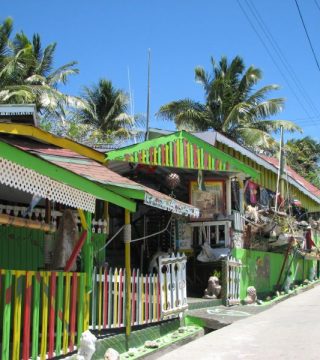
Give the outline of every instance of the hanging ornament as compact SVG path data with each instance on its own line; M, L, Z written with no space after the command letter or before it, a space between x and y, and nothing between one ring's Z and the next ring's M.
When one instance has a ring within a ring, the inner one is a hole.
M173 191L180 183L180 176L178 174L174 173L169 173L166 177L166 183L169 188Z

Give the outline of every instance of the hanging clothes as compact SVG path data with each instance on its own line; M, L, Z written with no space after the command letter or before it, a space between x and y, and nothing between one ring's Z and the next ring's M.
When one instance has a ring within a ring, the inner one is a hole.
M247 204L254 206L258 203L259 187L258 185L253 182L249 180L248 182L247 180L245 195Z

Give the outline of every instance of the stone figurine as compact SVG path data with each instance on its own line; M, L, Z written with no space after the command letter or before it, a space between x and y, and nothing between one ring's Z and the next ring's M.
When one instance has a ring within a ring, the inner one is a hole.
M209 277L207 288L205 289L203 298L210 299L216 299L220 297L221 289L221 284L220 286L218 277L214 276L210 276L212 277Z
M246 305L255 304L257 301L257 294L256 290L254 286L249 286L247 289L247 296L244 301L244 302Z
M70 257L79 237L77 224L72 212L69 208L63 211L63 215L60 221L57 233L57 237L55 249L53 254L53 258L52 265L53 269L64 269L68 260ZM76 264L75 262L70 270L72 271L76 271Z

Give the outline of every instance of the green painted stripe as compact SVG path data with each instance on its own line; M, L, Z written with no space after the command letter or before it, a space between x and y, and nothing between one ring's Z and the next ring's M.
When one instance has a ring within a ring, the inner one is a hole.
M10 337L11 315L11 310L12 288L12 273L10 270L6 270L4 277L4 299L3 322L2 345L2 354L1 359L6 360L10 360Z
M33 303L32 324L32 360L37 360L39 351L38 352L39 342L39 337L40 333L39 332L40 310L40 292L41 278L41 274L38 272L36 272L33 281L34 279L33 294Z
M56 319L56 346L55 351L57 356L61 354L62 340L62 336L63 314L63 303L64 277L62 272L58 273L57 294L57 300L56 304L57 308Z
M86 276L84 273L80 273L78 295L79 293L78 302L78 310L77 329L77 346L81 345L80 344L80 339L83 331L84 317L84 308L85 288L85 280Z

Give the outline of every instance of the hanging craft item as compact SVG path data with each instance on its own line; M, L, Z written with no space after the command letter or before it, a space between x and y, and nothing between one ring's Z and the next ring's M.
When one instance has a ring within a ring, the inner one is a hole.
M173 191L180 183L180 176L178 174L174 173L169 173L166 177L166 183L169 188L172 192L172 196L173 195Z

